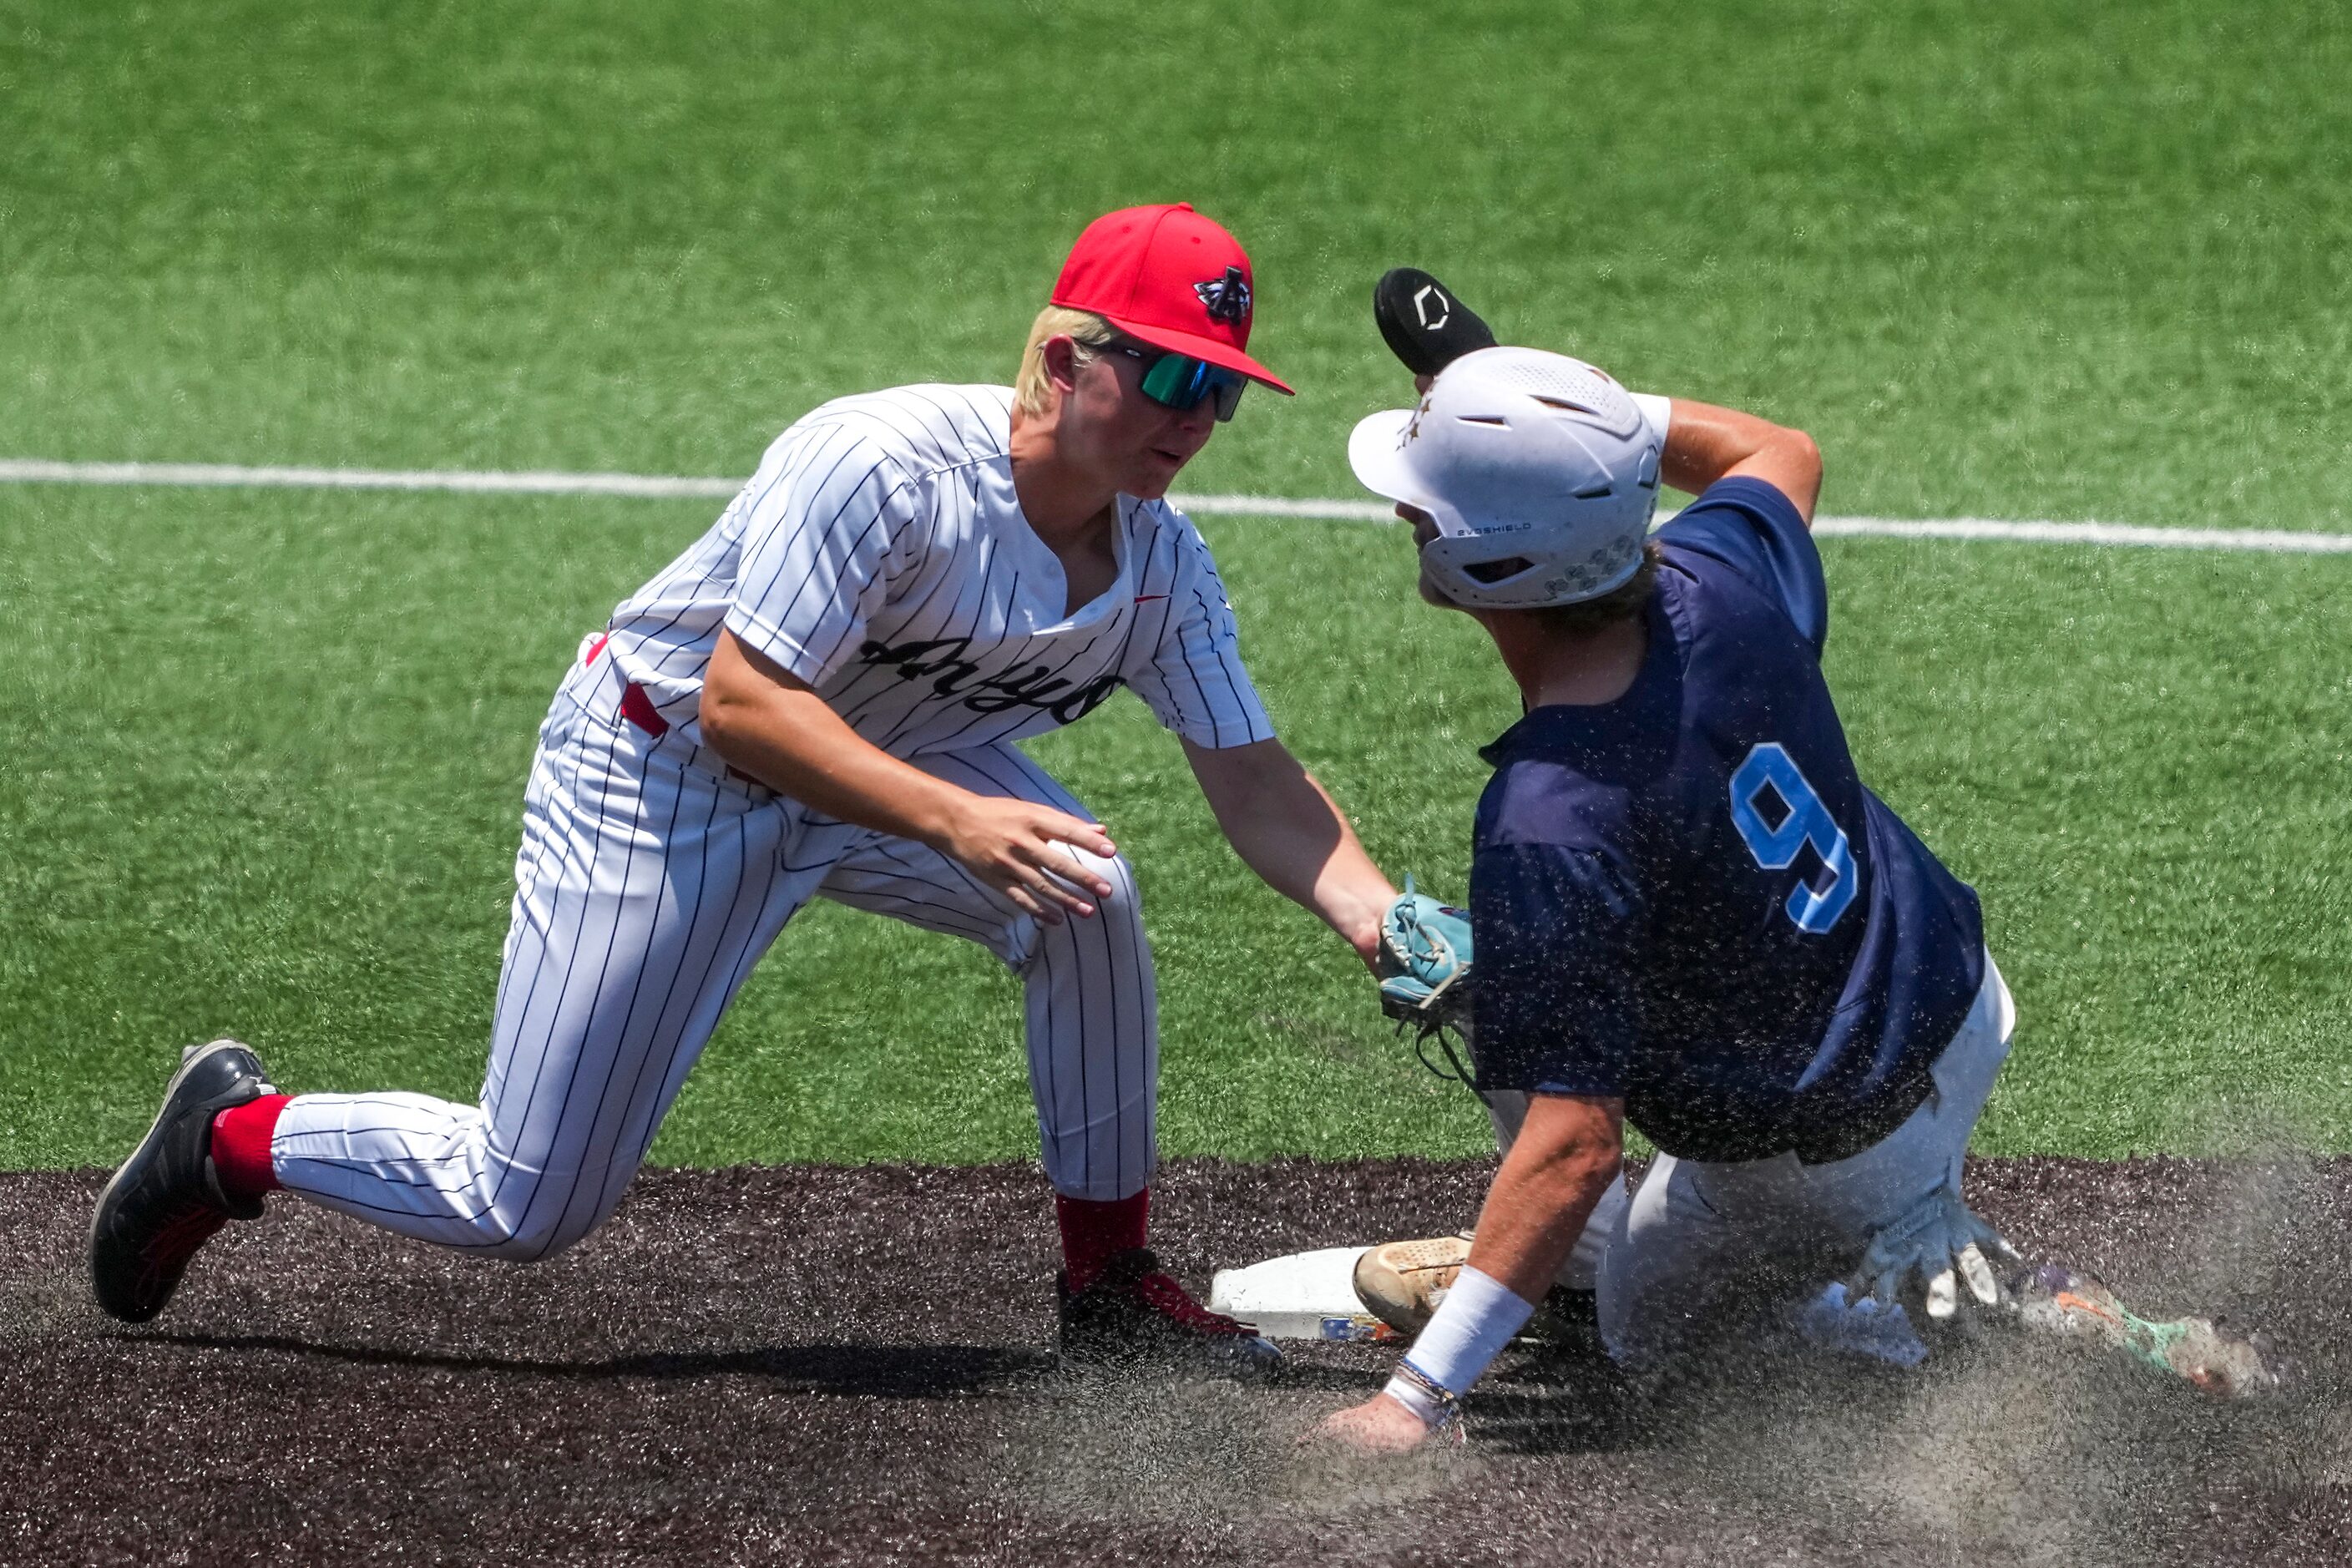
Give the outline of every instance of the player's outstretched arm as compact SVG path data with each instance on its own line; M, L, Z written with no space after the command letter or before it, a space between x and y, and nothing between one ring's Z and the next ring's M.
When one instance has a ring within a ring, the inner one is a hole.
M1184 742L1187 759L1221 828L1241 858L1269 886L1318 915L1353 947L1370 967L1380 952L1381 920L1396 891L1367 855L1338 805L1280 742L1270 740L1220 750Z
M1531 1095L1525 1121L1492 1185L1479 1217L1468 1266L1481 1270L1530 1303L1539 1304L1569 1257L1606 1186L1622 1171L1622 1100L1539 1093Z
M1454 1419L1454 1405L1526 1323L1546 1294L1609 1183L1620 1179L1623 1101L1613 1098L1536 1094L1480 1213L1469 1258L1446 1297L1399 1364L1398 1374L1379 1395L1328 1417L1313 1436L1366 1452L1408 1452Z
M1087 917L1113 888L1071 858L1062 846L1073 845L1107 858L1117 852L1101 826L1034 803L979 795L935 778L866 742L809 686L722 629L707 674L698 713L704 741L728 763L774 789L837 819L920 842L949 855L1032 916L1058 924L1064 910Z
M1819 451L1808 435L1732 409L1674 398L1662 471L1666 482L1695 495L1717 479L1745 474L1772 484L1789 497L1810 526L1822 473ZM1488 323L1430 273L1411 268L1395 268L1384 275L1374 290L1374 319L1385 342L1413 376L1416 392L1427 395L1438 374L1461 356L1496 346L1497 338Z
M1786 495L1810 527L1822 484L1822 464L1820 450L1809 434L1739 411L1675 397L1661 468L1662 477L1672 486L1696 495L1718 479L1740 475L1763 479Z

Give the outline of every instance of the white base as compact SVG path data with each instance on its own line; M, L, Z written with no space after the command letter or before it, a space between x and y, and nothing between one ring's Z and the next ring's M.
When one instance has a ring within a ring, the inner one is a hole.
M1355 1293L1351 1279L1355 1264L1368 1247L1344 1247L1282 1256L1241 1268L1220 1270L1213 1276L1208 1309L1254 1323L1261 1334L1275 1340L1355 1341L1395 1339L1397 1335L1364 1309Z

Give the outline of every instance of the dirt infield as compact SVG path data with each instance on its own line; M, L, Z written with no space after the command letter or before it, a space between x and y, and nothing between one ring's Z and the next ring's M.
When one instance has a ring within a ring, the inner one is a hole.
M2302 1392L2262 1406L2221 1406L2121 1364L1999 1338L1907 1373L1815 1364L1734 1365L1664 1397L1638 1397L1591 1359L1513 1360L1480 1396L1466 1452L1370 1470L1299 1460L1290 1439L1312 1417L1373 1387L1389 1352L1310 1347L1276 1387L1081 1376L1052 1366L1050 1208L1034 1169L771 1168L646 1173L609 1227L563 1258L525 1268L455 1258L289 1203L218 1242L157 1325L120 1331L87 1304L81 1232L100 1179L89 1173L0 1176L0 1560L12 1563L1988 1563L2339 1564L2352 1559L2352 1163L2029 1161L1974 1166L1972 1195L2022 1247L2095 1268L2144 1310L2221 1310L2273 1331L2305 1364ZM1288 1250L1455 1226L1469 1218L1489 1167L1412 1162L1243 1166L1174 1163L1157 1187L1158 1241L1185 1277Z

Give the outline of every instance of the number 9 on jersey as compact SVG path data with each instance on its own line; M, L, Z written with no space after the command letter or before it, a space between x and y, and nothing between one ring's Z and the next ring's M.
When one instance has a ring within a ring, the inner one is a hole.
M1756 743L1731 779L1729 794L1733 823L1759 866L1770 871L1789 868L1805 846L1811 844L1831 877L1828 887L1816 889L1801 879L1785 901L1785 912L1801 930L1814 935L1829 932L1853 900L1860 881L1845 832L1838 826L1795 762L1777 742ZM1769 789L1785 808L1776 826L1767 822L1760 803Z

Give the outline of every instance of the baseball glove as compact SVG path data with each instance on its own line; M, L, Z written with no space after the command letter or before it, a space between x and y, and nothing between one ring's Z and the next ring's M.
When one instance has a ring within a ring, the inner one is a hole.
M1487 324L1445 289L1433 275L1414 268L1393 268L1375 285L1374 318L1385 342L1409 371L1417 375L1436 375L1455 359L1466 353L1495 346L1497 341Z
M1379 963L1381 1001L1383 1014L1416 1032L1416 1048L1424 1066L1437 1076L1469 1083L1471 1077L1447 1037L1457 1034L1466 1045L1471 1037L1470 981L1473 957L1472 933L1466 911L1444 905L1415 889L1412 876L1406 877L1404 891L1391 903L1383 917ZM1435 1039L1448 1067L1442 1068L1430 1060L1427 1047Z

